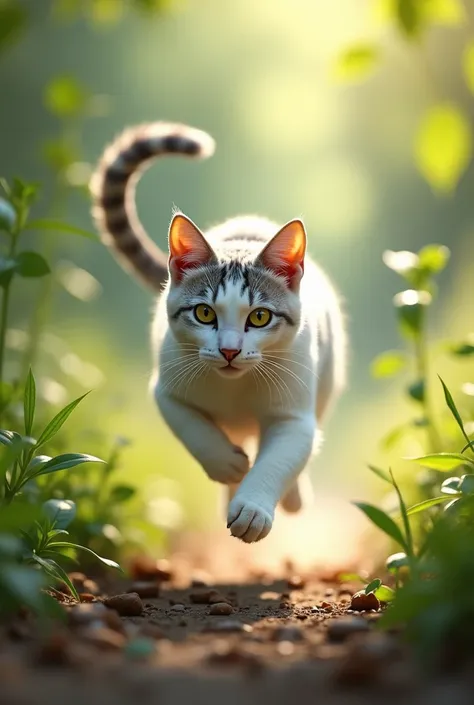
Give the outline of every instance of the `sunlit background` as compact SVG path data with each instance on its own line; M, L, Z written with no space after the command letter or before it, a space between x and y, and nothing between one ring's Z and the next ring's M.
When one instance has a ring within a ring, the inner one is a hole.
M370 361L383 350L401 347L391 298L404 284L381 261L384 250L416 250L429 243L443 243L451 249L450 264L439 280L440 295L430 314L433 339L464 336L474 300L474 171L470 161L474 98L474 57L468 41L473 34L472 6L451 0L420 0L430 24L418 40L405 37L391 15L396 3L361 0L238 0L185 0L156 3L159 11L147 13L118 0L27 0L16 3L28 12L27 23L0 52L0 172L8 178L15 176L44 184L34 217L59 219L77 227L93 230L83 187L105 144L127 125L157 119L185 122L209 131L218 142L215 156L203 164L171 159L156 164L141 181L137 198L141 219L163 248L173 203L203 227L238 213L259 213L280 222L303 216L309 232L311 253L333 277L344 301L351 341L349 388L327 424L323 453L311 464L316 506L301 518L278 518L274 532L260 547L245 547L225 534L217 490L165 429L146 391L151 365L148 337L153 298L128 277L101 244L77 235L48 232L24 235L54 263L54 281L26 280L16 287L9 335L11 375L18 373L18 351L28 346L28 333L46 317L35 370L45 399L54 406L93 388L72 423L77 450L94 453L94 432L130 440L121 459L120 477L141 490L129 506L125 533L154 553L193 548L224 573L231 573L237 561L274 563L285 557L330 566L357 558L367 523L349 501L373 496L382 489L365 467L369 461L392 467L401 474L412 471L399 458L419 452L415 440L383 452L379 439L403 417L408 403L402 399L403 380L373 380ZM455 390L467 373L440 355L432 369L450 379Z

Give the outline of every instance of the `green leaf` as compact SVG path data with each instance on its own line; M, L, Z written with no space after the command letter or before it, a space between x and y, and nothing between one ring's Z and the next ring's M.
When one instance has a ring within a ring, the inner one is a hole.
M371 366L371 373L374 378L385 378L392 377L406 367L407 360L404 352L393 350L382 353L373 360Z
M457 26L463 24L466 19L466 13L461 0L424 0L420 4L420 9L425 20L433 24L448 26Z
M340 54L335 63L334 72L336 78L343 81L358 81L364 79L375 70L380 60L380 48L374 45L365 43L358 43L346 49Z
M397 251L387 250L383 252L382 259L385 265L390 269L409 281L411 281L412 274L417 271L419 267L419 258L417 254L408 250Z
M455 476L446 479L442 484L440 489L442 493L449 495L458 495L459 493L460 478Z
M472 141L469 120L457 106L447 103L431 107L423 117L419 127L415 141L414 152L416 165L421 173L435 191L442 193L449 193L456 187L461 177L469 164L472 152Z
M60 118L66 118L75 117L83 114L86 109L89 98L89 93L84 86L77 81L73 76L63 75L55 78L47 85L44 94L44 101L46 106L52 114Z
M355 505L380 529L405 549L407 549L406 542L400 529L391 518L385 512L374 506L366 503L356 502Z
M392 601L395 597L395 591L388 586L382 584L379 588L374 591L374 595L382 602L386 603Z
M0 230L7 231L5 232L11 233L16 223L17 215L15 210L9 202L2 198L0 198Z
M467 474L462 476L460 480L459 489L462 494L474 494L474 474Z
M425 380L417 380L409 385L407 389L408 395L414 400L418 402L423 402L425 398Z
M403 335L409 338L418 338L421 332L423 325L425 308L431 304L432 300L431 294L428 291L409 289L394 295L393 302L396 308L401 331Z
M415 457L408 457L404 460L410 460L424 467L441 471L449 471L455 469L460 466L469 464L474 466L474 462L467 458L463 455L458 453L438 453Z
M24 8L15 0L3 0L0 4L0 51L6 48L13 43L14 43L24 30L27 22L27 14Z
M400 29L406 37L413 38L417 36L422 28L422 20L419 8L418 0L396 0L396 16L398 25Z
M389 474L385 471L384 470L372 465L368 465L368 468L381 479L393 486L392 484L392 480Z
M468 357L474 355L474 344L467 342L465 343L461 343L457 345L451 346L450 351L453 355L460 357Z
M131 486L123 485L118 485L113 487L110 491L109 496L109 502L113 504L118 503L124 502L128 500L136 494L136 488Z
M474 42L472 39L466 46L464 51L463 58L463 67L466 83L470 91L474 94Z
M413 556L413 543L411 530L408 518L407 509L402 495L399 487L396 481L393 473L390 468L389 472L392 482L392 484L397 494L404 527L405 531L406 543L406 549L409 556Z
M409 566L409 560L405 552L398 552L391 555L387 558L386 563L387 570L392 573L396 573L400 568Z
M62 581L66 584L74 598L79 601L79 596L75 587L64 569L54 560L50 558L43 558L34 553L31 558L39 564L47 575L59 581Z
M468 444L470 444L470 440L464 428L464 424L450 392L442 378L438 375L443 388L446 403L449 408L461 431L464 437Z
M367 584L364 591L366 595L376 591L382 584L381 580L377 578L373 580Z
M0 286L4 286L9 283L17 267L17 261L14 259L9 259L0 257Z
M442 495L437 497L431 498L411 506L407 511L409 516L426 510L432 507L440 504L447 501L450 501L451 497L448 495Z
M42 464L40 468L29 475L28 479L34 478L62 470L69 469L88 462L95 462L104 463L104 461L94 456L86 454L81 454L69 453L56 456L44 464Z
M89 392L72 401L65 407L52 419L38 439L36 446L37 448L39 447L54 437L74 410L78 405L89 393Z
M66 529L74 519L76 515L76 504L71 500L50 499L42 504L42 513L48 518L52 525L58 529Z
M120 565L114 561L100 556L90 549L84 546L68 542L53 542L48 545L48 548L54 548L59 550L69 548L84 551L92 555L100 561L109 567L115 568L122 571Z
M24 230L47 230L66 233L81 236L95 241L99 241L98 235L93 232L59 221L44 219L36 219L26 223Z
M31 434L34 420L36 401L36 388L35 379L30 367L25 385L24 398L24 419L25 433L28 437Z
M427 245L420 250L418 254L420 268L426 273L431 275L436 274L444 270L449 261L450 255L450 250L445 245Z
M50 273L50 267L44 258L40 255L38 253L25 251L16 256L17 267L16 267L18 274L26 278L35 278L44 276Z

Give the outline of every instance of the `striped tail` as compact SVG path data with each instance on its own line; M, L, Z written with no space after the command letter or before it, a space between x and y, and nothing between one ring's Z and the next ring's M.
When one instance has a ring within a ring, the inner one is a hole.
M185 125L156 122L127 129L106 149L91 179L90 187L93 203L92 215L103 242L113 250L124 269L132 272L146 285L159 292L168 277L167 256L148 236L138 218L135 203L135 188L140 176L153 159L170 154L176 154L191 157L205 158L212 155L215 147L214 140L205 132Z

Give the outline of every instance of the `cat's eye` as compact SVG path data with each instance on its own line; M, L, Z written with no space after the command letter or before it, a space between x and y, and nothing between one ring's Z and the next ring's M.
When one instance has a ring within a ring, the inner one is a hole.
M260 308L256 309L250 313L247 320L247 324L250 326L260 328L265 326L269 324L272 318L272 312L264 308Z
M194 309L194 315L196 320L203 324L211 324L215 322L217 317L215 311L210 307L204 304L198 304Z

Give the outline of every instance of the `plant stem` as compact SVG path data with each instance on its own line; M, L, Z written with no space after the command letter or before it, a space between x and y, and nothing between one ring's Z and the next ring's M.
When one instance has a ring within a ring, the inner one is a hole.
M3 384L4 380L4 367L5 347L7 327L9 307L10 297L10 289L13 277L13 275L11 275L5 284L3 292L2 301L0 323L0 388ZM20 213L17 217L17 222L14 229L11 234L10 245L8 253L8 258L14 258L16 251L16 246L19 234Z
M439 436L434 421L434 415L431 407L429 389L429 369L424 320L423 319L419 334L414 341L417 376L420 381L423 381L423 398L422 405L425 419L427 423L427 430L428 452L437 452L440 447Z

